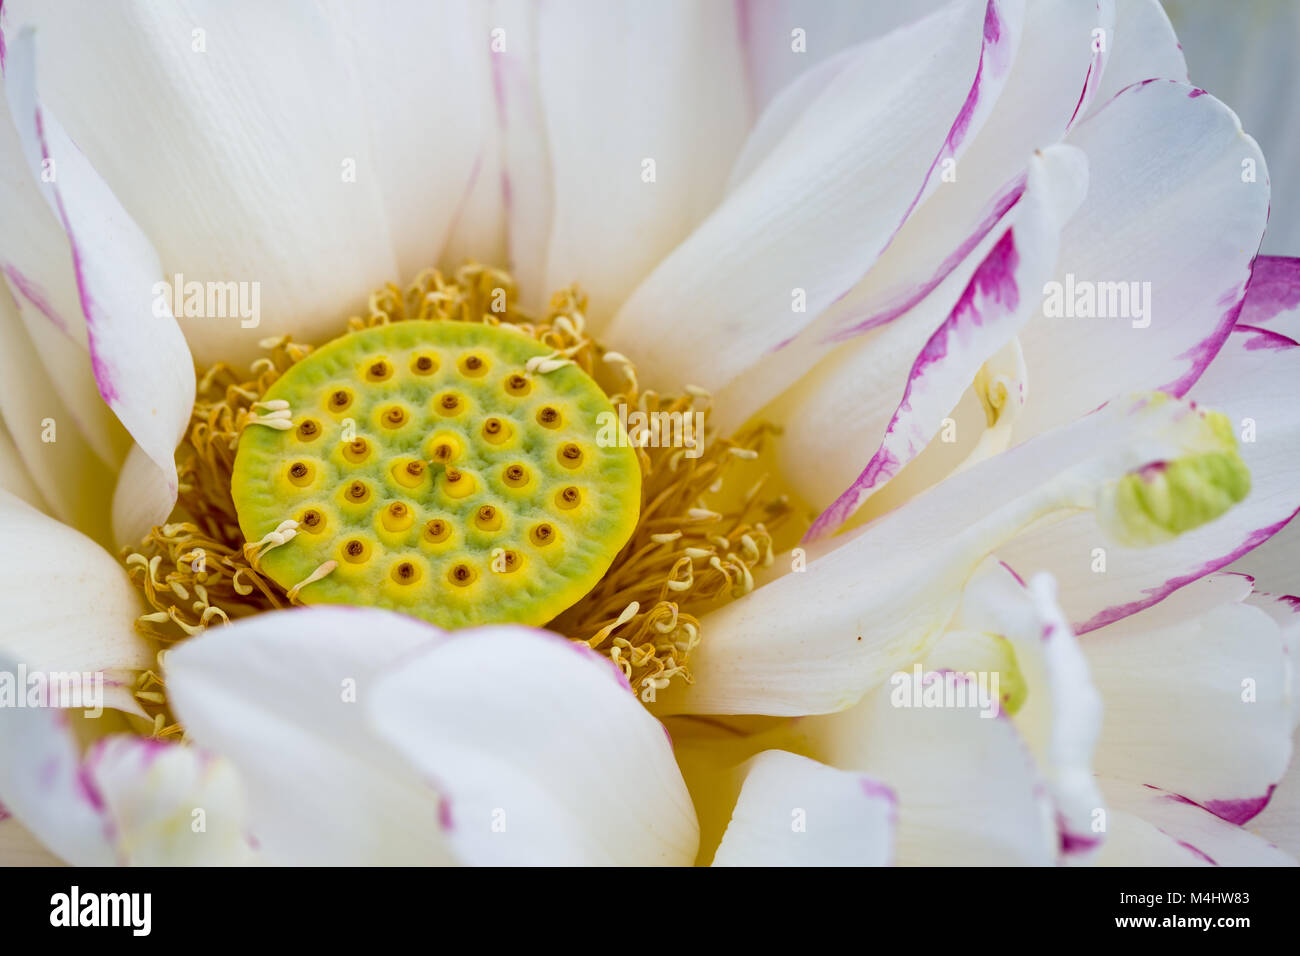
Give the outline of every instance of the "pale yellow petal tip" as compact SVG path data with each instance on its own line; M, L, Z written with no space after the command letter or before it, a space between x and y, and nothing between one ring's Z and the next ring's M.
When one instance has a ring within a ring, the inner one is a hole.
M1230 422L1223 413L1199 411L1200 426L1196 444L1203 449L1173 460L1152 462L1124 476L1104 493L1099 513L1103 526L1120 544L1130 547L1145 547L1168 541L1217 519L1248 495L1251 485L1249 469L1240 456Z

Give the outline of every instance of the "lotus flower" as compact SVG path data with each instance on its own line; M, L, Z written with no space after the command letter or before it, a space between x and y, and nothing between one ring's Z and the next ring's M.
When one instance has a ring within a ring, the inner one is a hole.
M1265 157L1226 104L1191 83L1173 28L1156 0L954 0L913 4L296 4L255 10L117 2L74 7L9 1L0 12L4 234L0 247L0 496L5 623L0 638L0 857L8 862L131 863L1024 864L1293 863L1296 608L1290 521L1300 507L1296 259L1258 255L1271 201ZM529 436L513 478L545 496L447 504L514 429ZM421 458L426 389L405 375L461 375L438 415L470 424ZM708 418L702 441L666 447L629 413ZM58 674L102 678L104 713L49 699ZM570 438L554 461L531 421L481 411L558 395L535 421ZM453 331L477 344L444 367L397 342L447 342ZM388 555L419 535L428 486L464 526L431 521L407 557ZM340 388L331 377L375 342L389 348ZM620 407L608 456L587 410ZM516 526L530 528L513 548L460 547ZM499 396L494 364L524 354Z

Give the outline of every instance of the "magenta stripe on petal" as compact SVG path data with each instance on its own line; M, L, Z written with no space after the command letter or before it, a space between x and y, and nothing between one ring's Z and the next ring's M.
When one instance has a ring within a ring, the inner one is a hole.
M1260 255L1256 260L1245 303L1238 321L1239 325L1262 326L1278 314L1300 307L1300 258Z
M947 358L952 337L971 325L982 326L986 318L985 312L975 303L1000 305L999 315L1011 314L1018 307L1020 294L1014 274L1020 259L1015 243L1014 230L1009 228L975 272L962 295L949 315L926 343L912 365L901 401L890 422L881 443L860 475L817 519L804 537L805 542L814 541L833 532L851 516L874 489L896 475L906 463L887 444L889 438L903 422L912 427L910 399L914 389L931 368ZM921 450L909 443L907 461Z
M71 227L57 182L51 185L62 226L69 242L76 282L86 324L89 348L92 361L92 370L100 396L113 408L120 397L110 366L95 345L95 327L98 319L96 302L90 291L86 278L80 246ZM45 133L43 114L38 105L34 114L35 126L43 160L48 164L52 159Z
M850 324L831 333L825 340L827 344L842 342L893 321L916 306L935 290L987 236L1008 211L1016 205L1024 195L1028 178L1022 173L997 195L976 227L942 263L931 277L905 291L896 304L858 319L855 315L848 315L844 321Z
M981 51L975 76L967 96L952 123L940 149L933 159L919 189L881 250L881 255L888 248L925 197L934 179L935 173L945 159L954 157L967 138L986 92L986 83L991 79L1002 79L1009 73L1014 50L1009 48L1014 39L1004 30L997 0L988 0L983 27ZM909 296L912 301L855 322L851 328L838 330L828 337L827 342L841 341L893 320L903 314L937 286L984 236L976 235L965 252L945 260L938 273ZM1004 195L995 202L995 208L1004 202L1008 209L1019 196ZM1000 218L999 214L979 227L985 235ZM776 352L790 344L797 336L793 336L771 349ZM853 290L851 286L844 289L833 302L839 302ZM999 84L994 91L995 96L1002 90Z
M12 285L15 291L30 303L65 335L71 338L71 333L65 320L49 302L42 288L13 265L7 263L0 267Z
M1156 587L1144 589L1143 593L1149 596L1131 602L1103 609L1086 622L1072 626L1077 636L1107 625L1155 605L1183 587L1237 560L1265 542L1289 523L1300 511L1298 509L1286 518L1276 523L1251 532L1240 546L1221 557L1210 560L1191 572L1168 580Z

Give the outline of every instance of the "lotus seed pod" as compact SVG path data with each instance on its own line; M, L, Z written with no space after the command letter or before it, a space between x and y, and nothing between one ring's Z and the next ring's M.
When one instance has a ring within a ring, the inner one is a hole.
M600 424L617 418L607 396L576 364L538 363L529 371L528 360L549 355L549 349L513 328L453 321L406 321L354 332L327 344L287 370L263 396L263 404L287 402L292 428L247 427L240 437L231 487L244 539L259 544L260 570L304 603L353 603L404 611L447 629L496 622L543 625L582 597L599 580L632 533L639 515L641 475L635 452L626 441L597 442Z

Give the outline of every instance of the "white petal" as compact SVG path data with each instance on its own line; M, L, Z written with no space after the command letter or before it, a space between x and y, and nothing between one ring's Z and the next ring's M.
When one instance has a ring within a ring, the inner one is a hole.
M1062 858L1072 863L1087 859L1102 841L1095 824L1104 803L1093 777L1093 755L1102 726L1102 700L1090 676L1088 665L1080 646L1056 604L1055 584L1048 575L1038 575L1027 588L1006 565L989 558L968 584L951 628L1004 639L1013 648L1017 679L1024 684L1025 697L1013 717L1046 781L1054 804ZM927 667L934 669L946 665L964 673L972 671L971 663L948 660L941 664L934 656L947 643L943 640L926 660Z
M958 301L917 352L908 370L871 379L874 387L899 396L880 437L864 469L814 523L807 536L812 540L836 530L874 491L892 478L929 443L984 363L1013 339L1037 306L1036 292L1052 273L1061 226L1077 206L1087 188L1087 165L1082 153L1068 146L1057 146L1037 156L1031 163L1028 186L1000 237L974 273ZM840 363L837 380L827 384L814 370L805 401L793 405L787 427L796 434L784 446L795 460L824 474L830 469L821 449L799 441L799 433L815 430L794 427L806 422L864 422L864 414L828 414L824 404L837 398L840 412L860 404L863 378L854 375L850 401L843 383L844 373L854 369L854 362ZM819 430L842 446L856 444L839 426ZM895 325L912 324L920 315L902 317ZM895 383L901 372L903 383L900 391Z
M188 734L200 745L229 759L246 785L251 830L268 862L296 864L430 864L449 859L440 831L437 794L376 741L364 724L366 698L379 692L379 672L401 656L440 638L441 633L413 619L375 610L344 608L316 608L263 614L197 635L167 654L164 665L169 701Z
M1235 575L1212 575L1182 590L1154 607L1087 635L1082 643L1096 684L1106 703L1106 719L1095 761L1099 775L1154 786L1194 802L1232 823L1245 823L1262 810L1290 761L1292 724L1288 666L1277 624L1262 611L1241 601L1249 592L1249 582Z
M1101 107L1122 90L1134 83L1153 78L1168 79L1186 83L1188 79L1187 65L1173 28L1159 0L1116 0L1116 18L1110 54L1106 60L1100 84L1093 101L1093 111Z
M949 0L913 0L907 3L849 3L837 2L809 4L800 0L751 0L742 5L741 27L752 99L758 109L763 109L798 80L845 49L888 32L934 11Z
M66 712L52 707L0 706L0 801L50 852L70 864L80 866L107 866L119 862L113 844L115 834L102 797L83 768ZM16 660L0 654L0 673L16 674Z
M440 159L464 140L443 141L438 130L439 103L451 99L441 67L430 85L408 86L401 130L385 107L395 103L392 81L367 88L366 76L392 67L391 55L428 62L444 21L405 33L407 46L386 52L365 71L353 66L347 35L320 7L306 0L239 10L208 0L184 6L133 3L124 11L113 5L87 5L68 17L46 3L7 3L12 39L27 20L40 26L40 92L48 113L53 110L157 250L161 264L142 281L123 272L119 282L134 294L134 310L154 338L173 334L150 314L152 282L179 274L188 282L257 282L261 324L245 329L239 316L184 318L183 329L201 363L247 361L260 354L259 339L288 332L308 341L333 338L350 315L363 309L370 290L396 277L397 267L389 235L383 176L393 172L397 191L417 181L405 223L424 215L440 247L438 198L459 196L465 179L455 179L458 163ZM77 185L73 162L51 141L65 193ZM407 175L414 168L427 169L434 151L444 180ZM485 50L487 37L472 45L452 34L446 50ZM11 42L7 85L19 74L19 41ZM388 17L367 17L375 31L403 23ZM367 114L389 142L373 144ZM112 250L127 261L134 243ZM79 243L94 239L72 222ZM188 362L174 361L174 374L188 373ZM403 161L377 159L382 147ZM70 216L77 217L70 194L63 195ZM368 111L362 98L375 96Z
M86 774L101 797L113 825L117 854L126 863L145 866L236 865L251 862L252 851L244 831L245 814L240 783L230 763L192 747L121 733L99 739L85 757Z
M1265 612L1278 625L1289 669L1291 673L1290 693L1293 726L1300 726L1300 597L1260 592L1256 580L1253 593L1246 599L1249 604Z
M1060 582L1062 606L1081 634L1150 606L1202 576L1237 561L1282 529L1300 506L1300 459L1293 453L1300 439L1300 407L1294 402L1294 383L1300 372L1300 346L1262 332L1236 329L1190 396L1201 405L1225 412L1240 437L1239 451L1251 473L1251 490L1247 498L1219 519L1167 543L1140 550L1105 544L1093 516L1083 514L1025 533L999 553L1022 574L1048 569Z
M195 387L194 370L186 344L171 314L154 315L153 289L163 271L153 247L51 112L37 101L34 31L25 28L14 41L8 55L5 90L33 178L40 180L47 203L57 212L71 248L96 383L101 396L161 471L169 488L177 486L173 452L188 420ZM52 167L57 173L51 177L42 173Z
M135 445L131 449L117 478L112 500L112 527L113 541L120 547L137 546L152 528L166 522L174 507L176 493L167 486L165 478L140 446Z
M553 213L553 177L538 71L540 52L537 47L537 8L524 0L514 0L495 9L495 19L507 33L507 47L492 54L492 72L503 154L502 185L508 248L508 264L517 282L524 308L543 310L552 291L546 287L547 252Z
M636 700L618 669L588 649L546 632L514 627L492 627L460 632L443 644L409 658L379 685L370 707L378 732L447 796L447 839L466 862L504 864L688 864L695 858L699 833L694 813L663 728Z
M1057 838L1049 799L1028 751L1010 720L975 707L915 707L895 700L896 690L884 685L854 709L830 716L809 718L802 722L820 758L837 767L869 773L889 786L898 799L897 855L903 865L1048 865L1055 859ZM910 687L911 675L903 672L901 686Z
M634 288L720 200L726 176L744 135L749 119L735 7L730 4L701 4L686 0L664 0L648 7L601 3L543 5L539 10L539 78L554 180L554 210L546 275L547 287L555 290L578 280L590 297L588 316L600 327Z
M726 831L714 859L713 866L885 866L892 861L894 824L897 813L896 798L888 787L869 776L837 769L785 751L768 750L756 756L747 764L743 786Z
M1203 3L1198 0L1163 0L1184 49L1192 81L1232 106L1248 131L1255 136L1273 168L1290 171L1300 164L1300 104L1292 97L1279 97L1277 90L1294 89L1300 82L1300 64L1293 53L1300 42L1300 10L1288 0L1259 0L1246 4ZM1300 251L1300 198L1293 189L1283 188L1274 196L1269 226L1263 245L1265 252L1292 255Z
M783 345L862 278L918 203L939 185L942 160L959 158L986 119L1006 76L1024 15L1020 3L961 2L857 49L852 63L831 80L754 172L632 295L607 332L612 345L636 357L643 380L665 390L692 383L714 391L727 384L769 352Z
M380 281L411 278L420 270L437 264L454 232L462 253L498 265L504 225L500 220L501 177L487 173L499 147L490 73L491 22L485 5L461 2L384 4L380 9L331 0L321 5L331 37L304 18L315 49L301 52L305 37L293 41L307 62L303 81L318 86L295 115L296 135L306 137L302 158L265 156L266 163L297 162L320 178L299 183L300 195L276 197L287 204L326 199L326 226L347 223L347 234L311 237L314 256L298 258L292 249L275 249L285 274L274 277L285 286L266 293L310 303L319 338L332 338L342 331L343 308L354 305ZM328 97L352 90L331 90L338 82L330 68L331 40L338 43L356 89L355 114L368 137L355 135L358 123L347 113L331 122ZM392 259L383 243L364 260L355 256L363 239L351 231L362 223L377 236L391 237ZM346 270L313 295L294 273L341 268ZM357 181L339 190L340 163L346 156L358 160ZM523 48L528 39L508 24L506 41ZM382 200L382 218L366 207L377 190ZM294 209L293 230L310 228L310 221ZM283 77L273 81L277 98L286 96ZM302 336L302 316L294 314L292 330ZM249 138L259 138L270 130L252 129ZM480 188L473 202L468 195L472 185ZM329 159L323 166L309 150Z
M49 207L27 169L22 146L5 98L0 96L0 220L22 226L5 230L0 237L0 271L12 294L28 334L35 345L40 362L26 373L38 379L36 368L43 367L54 392L68 406L85 440L106 465L116 469L130 444L130 438L97 392L90 359L85 319L81 309L69 243L56 212Z
M220 865L248 862L251 852L243 832L243 816L239 785L229 765L194 748L120 732L100 736L83 757L78 750L78 738L112 730L93 720L74 730L77 713L49 706L11 706L0 707L0 798L42 844L72 865ZM0 672L11 676L18 670L12 659L0 658Z
M114 476L86 440L73 412L65 405L52 385L29 338L7 289L0 285L0 412L11 434L23 467L31 476L53 514L107 544L111 541L107 510Z
M1156 388L1182 396L1192 387L1223 344L1237 316L1267 216L1269 188L1261 154L1227 107L1183 84L1160 80L1127 89L1072 132L1068 141L1087 152L1091 176L1088 196L1063 231L1054 288L1044 288L1043 312L1029 322L1021 336L1034 396L1016 425L1019 439L1084 414L1115 395ZM1071 317L1079 297L1096 291L1094 311L1111 317ZM1244 182L1243 162L1257 166L1258 181Z
M827 541L808 556L806 573L787 573L701 619L703 639L690 660L696 683L660 694L659 706L664 713L739 713L789 715L830 712L849 706L898 667L918 658L951 617L967 578L984 558L1033 522L1064 508L1092 507L1087 499L1105 484L1146 463L1186 455L1205 434L1205 421L1177 400L1162 403L1116 402L1073 424L994 457L952 477L862 529ZM792 556L777 558L790 568Z
M1300 856L1300 761L1293 758L1287 772L1275 791L1267 807L1248 824L1249 829L1293 856ZM1297 737L1293 737L1293 756L1297 750Z
M103 671L107 683L126 683L134 679L136 671L151 666L155 650L133 630L134 620L143 610L141 598L117 560L85 536L34 509L6 493L0 492L0 601L6 619L0 649L32 667L50 671Z
M858 336L835 352L858 354L887 347L883 341L871 341L871 331L914 312L937 315L927 333L942 320L1001 228L1001 220L1024 193L1027 162L1035 151L1058 142L1085 96L1094 66L1090 31L1106 21L1110 5L1078 3L1067 0L1036 0L1025 8L1024 37L1015 50L1015 59L988 118L959 159L947 158L940 168L941 186L915 208L865 277L783 348L768 354L718 394L715 419L724 430L736 426L765 405L847 337ZM752 135L740 162L752 166L771 149L804 107L849 62L850 50L801 75L795 85L780 96ZM838 429L814 429L824 432L829 455L856 442L839 440ZM949 299L957 273L965 274ZM822 379L820 370L806 377Z
M1227 823L1210 813L1173 795L1138 785L1104 781L1103 788L1108 801L1114 808L1110 813L1110 832L1098 860L1101 865L1118 866L1206 866L1296 866L1296 860L1244 828Z

